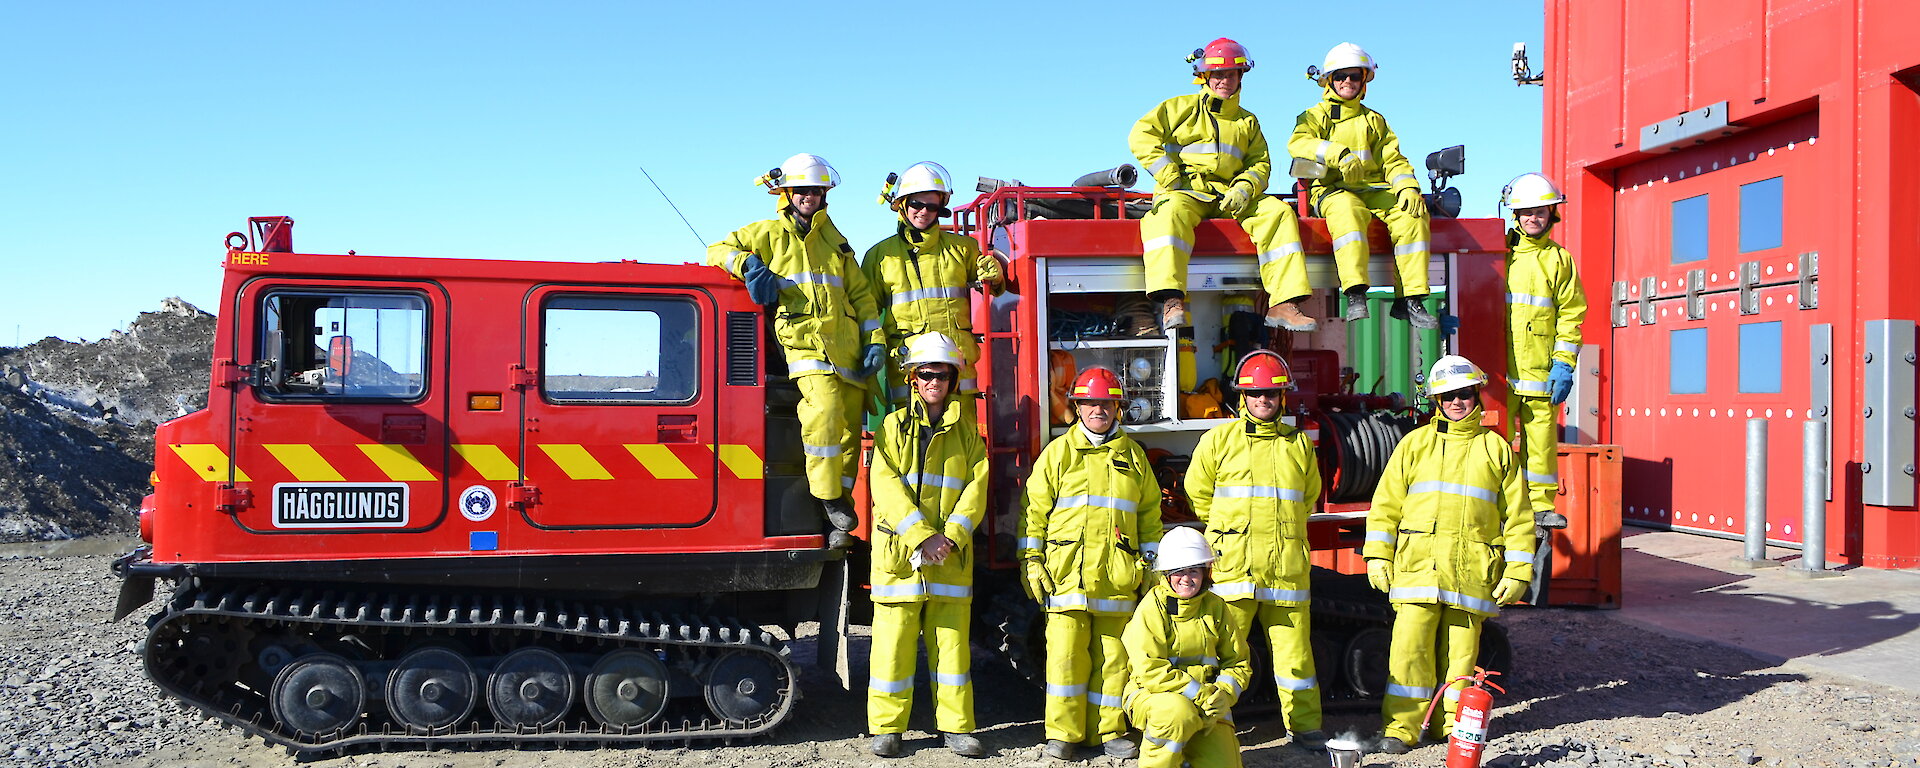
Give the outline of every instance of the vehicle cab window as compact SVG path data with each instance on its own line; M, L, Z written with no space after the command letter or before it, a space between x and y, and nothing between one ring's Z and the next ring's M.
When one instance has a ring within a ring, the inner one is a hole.
M696 398L698 387L698 310L690 300L651 297L559 295L550 299L543 308L542 393L554 403L651 404L686 403Z
M270 399L385 400L412 401L421 399L427 391L427 307L424 297L408 294L303 291L274 291L263 298L264 316L255 363L262 390Z

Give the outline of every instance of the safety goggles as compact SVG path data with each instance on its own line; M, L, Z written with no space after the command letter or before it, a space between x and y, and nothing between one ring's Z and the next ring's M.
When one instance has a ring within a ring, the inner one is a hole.
M1330 81L1337 82L1351 80L1364 82L1365 78L1364 70L1356 69L1350 69L1333 72L1330 76Z
M929 382L938 381L950 381L955 378L955 374L950 371L919 370L915 372L915 377L920 380Z
M902 203L906 207L915 210L932 210L943 216L949 213L948 209L940 203L934 202L915 200L907 200Z

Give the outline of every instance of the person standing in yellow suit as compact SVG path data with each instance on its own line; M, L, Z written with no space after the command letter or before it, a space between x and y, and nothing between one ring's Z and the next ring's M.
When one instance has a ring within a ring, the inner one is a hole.
M1373 497L1362 551L1371 585L1386 594L1395 611L1389 654L1389 675L1383 705L1383 732L1377 751L1400 755L1419 742L1422 717L1438 686L1445 681L1444 722L1436 718L1432 734L1436 739L1454 726L1460 684L1450 682L1473 671L1484 620L1524 596L1531 579L1536 530L1518 460L1504 439L1481 424L1480 392L1488 378L1464 356L1448 355L1433 364L1427 390L1438 409L1431 422L1409 433L1394 450Z
M896 233L866 250L861 266L874 290L876 301L885 314L884 326L890 349L897 353L922 334L939 333L956 343L964 359L954 391L970 416L973 397L980 391L973 365L980 358L971 323L971 286L977 283L996 296L1004 284L1000 262L983 252L973 238L946 232L938 225L941 218L950 215L951 177L938 163L918 162L904 171L882 194L882 200L900 215ZM890 410L908 402L913 384L902 377L903 366L889 366L883 393Z
M852 249L825 212L827 191L838 184L838 173L822 158L806 153L794 155L759 180L778 199L779 218L749 224L709 247L707 262L744 281L753 301L774 310L774 333L785 354L789 378L798 386L802 399L797 408L810 491L822 504L829 525L829 546L850 548L858 520L846 495L855 484L865 380L878 371L885 358L879 313L865 275L856 267Z
M1310 569L1306 522L1322 491L1315 448L1305 432L1282 422L1284 392L1294 388L1286 361L1270 350L1257 350L1241 359L1232 381L1244 397L1239 419L1210 429L1198 442L1183 482L1193 513L1204 522L1213 547L1222 554L1214 564L1212 593L1223 599L1240 637L1251 643L1253 629L1260 628L1267 639L1282 717L1296 744L1309 749L1324 748L1321 701L1310 640Z
M875 435L870 477L874 537L870 579L874 610L868 706L871 753L883 757L898 757L911 710L917 639L924 637L932 675L937 724L946 746L962 756L979 757L985 753L975 731L969 640L974 558L973 532L985 514L987 461L984 444L973 424L965 423L952 393L964 359L958 346L938 332L917 336L902 361L914 386L915 400L889 415Z
M1120 407L1127 399L1118 377L1111 369L1094 365L1079 372L1069 393L1079 420L1041 451L1027 480L1025 506L1017 557L1021 560L1023 587L1046 613L1045 644L1044 752L1055 759L1072 760L1076 743L1102 747L1106 755L1119 760L1137 757L1138 747L1127 738L1123 699L1127 677L1127 656L1121 642L1121 630L1134 611L1144 566L1152 560L1161 537L1161 490L1143 448L1120 428Z
M1572 255L1548 235L1559 219L1558 209L1566 196L1542 174L1528 173L1515 178L1504 190L1503 201L1515 216L1515 227L1509 231L1506 278L1509 390L1509 410L1523 439L1526 458L1525 476L1536 521L1542 528L1565 528L1569 520L1555 510L1558 461L1557 409L1570 395L1587 305Z
M1260 275L1271 304L1266 314L1266 325L1304 332L1313 330L1318 322L1302 313L1297 303L1311 294L1295 211L1286 201L1266 195L1272 172L1268 145L1256 116L1240 105L1243 75L1254 67L1244 47L1232 40L1220 37L1189 57L1200 93L1165 100L1135 123L1128 140L1132 153L1155 179L1156 189L1151 210L1141 221L1146 290L1150 300L1161 302L1162 327L1170 329L1186 325L1187 266L1192 253L1195 226L1204 218L1238 219L1256 247Z
M1165 534L1155 567L1166 579L1154 585L1127 624L1121 639L1128 655L1127 713L1144 736L1138 763L1140 768L1236 768L1243 765L1230 711L1251 681L1251 663L1245 633L1237 627L1224 600L1208 592L1209 564L1216 554L1197 529L1176 526Z
M1382 115L1362 104L1368 84L1374 79L1378 64L1366 51L1353 43L1342 43L1329 50L1316 76L1324 90L1322 100L1299 115L1287 148L1292 157L1325 163L1327 174L1313 183L1308 193L1329 231L1342 290L1349 300L1345 320L1366 319L1370 314L1365 297L1369 287L1367 227L1375 215L1385 222L1392 240L1400 291L1389 313L1417 328L1438 328L1438 321L1420 302L1429 293L1428 276L1430 219L1413 166L1401 152L1398 139Z

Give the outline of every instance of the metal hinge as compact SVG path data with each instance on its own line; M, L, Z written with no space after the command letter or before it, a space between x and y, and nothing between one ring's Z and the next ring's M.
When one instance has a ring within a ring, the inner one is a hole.
M229 514L236 514L241 510L252 506L252 490L243 488L239 488L232 484L226 483L217 486L215 492L215 506L218 511Z
M1613 286L1613 303L1611 317L1613 326L1617 328L1624 327L1628 324L1626 319L1628 296L1628 283L1624 281L1614 281Z
M1700 268L1688 270L1686 278L1686 291L1685 306L1688 319L1693 320L1699 320L1705 317L1705 303L1702 296L1705 286L1705 270Z
M234 388L252 383L253 369L247 366L243 366L228 358L220 358L215 361L215 371L214 378L216 385L225 388Z
M1656 279L1651 276L1642 277L1640 291L1640 316L1639 321L1641 325L1651 325L1655 323L1654 306Z
M536 370L529 369L519 364L512 364L510 368L510 386L516 390L523 390L537 386L538 382L538 374Z
M1761 267L1759 260L1740 263L1737 272L1739 283L1739 303L1741 314L1746 315L1758 314L1760 310L1759 299L1757 292L1760 283Z
M507 505L525 510L539 503L540 492L537 486L516 482L507 484Z

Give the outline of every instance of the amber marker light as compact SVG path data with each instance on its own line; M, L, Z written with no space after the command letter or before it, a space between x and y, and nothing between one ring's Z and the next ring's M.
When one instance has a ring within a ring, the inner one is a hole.
M480 411L501 411L501 395L497 393L469 394L469 410Z

